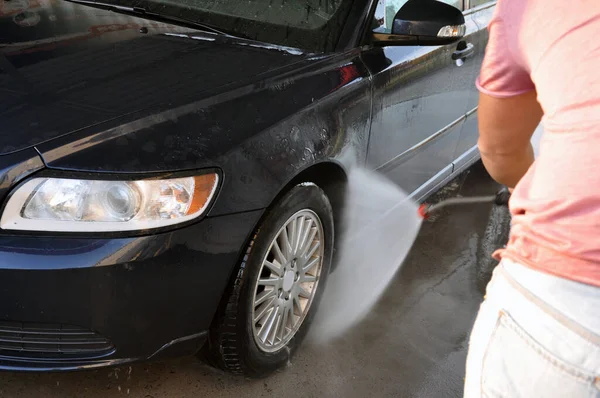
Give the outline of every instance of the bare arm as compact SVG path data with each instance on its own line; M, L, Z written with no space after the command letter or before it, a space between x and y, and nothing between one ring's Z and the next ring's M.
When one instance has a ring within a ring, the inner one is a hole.
M534 153L531 144L531 138L544 113L536 99L537 94L534 90L524 94L508 98L497 98L481 93L479 103L478 115L479 123L479 137L478 144L484 166L493 178L500 183L512 188L518 183L534 161Z

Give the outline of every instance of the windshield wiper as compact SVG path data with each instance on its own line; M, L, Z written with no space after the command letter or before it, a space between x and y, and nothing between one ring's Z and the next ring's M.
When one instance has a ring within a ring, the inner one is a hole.
M166 14L150 12L142 7L134 7L124 6L112 3L101 2L92 0L65 0L74 3L99 8L111 11L123 13L137 17L145 17L162 22L172 22L213 33L221 35L239 38L248 39L248 37L241 35L237 33L233 34L202 23Z

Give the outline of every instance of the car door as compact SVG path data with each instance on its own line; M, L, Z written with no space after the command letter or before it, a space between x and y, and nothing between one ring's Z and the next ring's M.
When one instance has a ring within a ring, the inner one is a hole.
M474 83L480 71L488 39L487 27L491 19L495 9L496 1L482 0L465 0L465 19L467 23L467 35L465 39L473 44L475 52L472 58L467 66L472 76L472 80L467 101L467 116L465 122L462 126L454 157L455 170L461 169L472 162L473 159L479 156L477 148L478 130L478 118L477 110L479 93Z
M450 45L440 46L397 46L368 48L363 54L363 60L373 75L373 113L367 162L373 168L381 171L415 197L422 197L452 173L454 155L465 116L473 78L471 71L465 67L474 48L463 40ZM378 0L374 14L373 23L375 33L390 33L393 18L406 0ZM445 0L450 4L462 9L462 0Z

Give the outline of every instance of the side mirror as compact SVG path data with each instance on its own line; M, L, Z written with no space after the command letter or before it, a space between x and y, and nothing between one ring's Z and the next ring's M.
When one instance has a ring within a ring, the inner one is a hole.
M379 33L374 33L375 44L384 46L405 45L443 45L455 42L464 37L466 29L463 13L458 9L448 4L435 0L410 0L400 8L394 19L391 34Z

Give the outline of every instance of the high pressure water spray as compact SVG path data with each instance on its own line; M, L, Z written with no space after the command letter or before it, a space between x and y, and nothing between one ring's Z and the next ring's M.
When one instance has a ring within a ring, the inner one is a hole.
M449 206L457 205L478 204L493 203L499 206L507 206L510 198L511 194L508 188L504 187L494 195L485 196L453 198L447 199L434 204L429 204L423 203L418 210L419 215L424 219L426 219L430 217L432 213L442 208Z
M450 199L434 204L425 204L420 207L402 189L379 173L357 167L349 172L343 217L344 229L337 256L337 265L329 277L318 311L315 316L311 330L311 340L316 344L324 344L341 335L369 315L371 310L392 280L409 253L421 227L422 221L432 213L446 206L462 204L493 203L500 205L506 205L510 196L508 190L504 189L491 196Z

